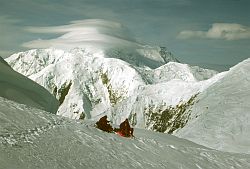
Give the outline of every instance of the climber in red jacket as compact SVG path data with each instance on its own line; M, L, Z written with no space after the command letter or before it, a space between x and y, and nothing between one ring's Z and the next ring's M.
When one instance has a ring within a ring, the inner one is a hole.
M133 137L133 131L134 129L130 127L128 119L124 119L126 120L124 121L120 124L120 128L119 132L120 130L120 135L121 135L125 137Z

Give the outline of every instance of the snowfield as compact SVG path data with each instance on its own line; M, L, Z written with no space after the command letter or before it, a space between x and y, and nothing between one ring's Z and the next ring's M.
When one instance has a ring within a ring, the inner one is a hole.
M16 103L0 97L0 119L1 123L0 130L0 168L7 169L11 169L16 168L20 169L47 168L69 169L86 168L142 168L144 169L149 168L194 169L216 169L248 169L250 165L250 154L238 154L222 152L204 147L183 139L170 135L139 129L135 130L136 139L124 138L117 135L103 132L93 127L93 121L72 120L51 114L38 109Z

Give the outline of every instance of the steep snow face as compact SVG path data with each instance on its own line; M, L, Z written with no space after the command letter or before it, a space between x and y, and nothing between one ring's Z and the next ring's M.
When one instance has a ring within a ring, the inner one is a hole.
M211 86L197 97L198 102L193 106L190 118L186 126L175 133L176 136L188 139L200 144L213 148L225 151L250 153L250 134L249 130L250 126L250 89L249 91L250 83L250 79L249 75L250 69L250 59L248 59L230 69L230 71L218 82Z
M132 139L120 137L120 136L103 132L93 127L93 123L86 121L74 121L61 117L33 108L18 104L0 97L0 168L9 169L17 168L21 169L34 168L58 168L62 169L99 168L119 168L123 169L140 168L148 169L155 168L189 169L200 168L208 168L229 169L227 168L248 169L250 166L250 155L246 154L236 154L217 151L196 144L186 140L169 135L139 129L135 129L135 134L136 138Z
M105 53L105 57L117 58L125 61L135 66L143 67L145 66L153 69L171 61L175 62L179 62L178 61L165 47L161 47L144 45L145 46L138 47L136 49L134 45L134 47L122 47L124 46L116 47L111 47L103 52Z
M0 68L1 66L0 73L0 96L20 103L35 107L54 113L56 113L58 106L58 101L45 89L36 83L32 81L26 77L14 71L7 63L0 60Z
M176 70L177 75L171 74L171 76L174 76L174 79L169 79L169 77L165 78L170 81L168 81L149 85L141 86L137 92L134 92L134 95L123 101L118 104L107 111L114 120L115 123L119 124L124 118L128 117L130 121L133 125L141 128L145 128L161 132L166 132L170 133L186 124L187 123L182 121L187 121L189 117L189 113L182 117L182 114L192 106L195 102L194 98L200 93L201 93L207 88L211 85L215 83L223 77L227 73L218 74L207 80L201 81L195 80L194 76L190 76L193 78L187 79L188 76L180 76ZM173 126L174 124L179 125L178 120L180 120L183 124L179 126ZM191 75L187 71L186 74ZM184 82L183 78L186 80ZM169 64L172 65L173 63Z
M28 51L26 55L22 54L14 55L7 59L13 68L26 75L47 89L57 97L61 104L59 109L58 114L73 118L78 118L85 115L88 119L101 113L106 109L125 98L129 97L138 86L145 83L135 69L129 64L121 60L112 58L107 58L96 56L98 53L93 54L82 50L76 49L72 51L72 53L60 51L62 50L46 49L48 50L43 50L35 51L37 50ZM37 53L41 51L41 56ZM32 57L36 59L28 59Z
M153 102L157 104L177 105L181 100L187 101L191 96L204 89L204 85L193 85L193 83L199 83L199 79L205 79L214 75L217 72L194 68L189 66L174 62L169 63L157 69L152 69L148 67L139 67L134 64L129 64L119 59L106 57L103 52L92 53L87 50L77 48L67 52L55 49L33 50L16 54L6 59L14 69L27 76L43 86L57 97L61 104L58 111L58 114L72 118L81 118L85 117L89 119L94 119L107 112L118 125L124 117L127 117L134 113L131 109L125 109L135 103L136 97L140 98L140 109L145 109L145 103ZM113 109L120 105L125 108L118 113L114 113ZM137 120L145 116L144 111L140 111ZM170 91L178 91L177 95ZM121 103L126 101L127 105ZM142 126L139 123L134 125ZM155 99L146 99L151 97ZM151 56L148 53L147 57ZM203 77L198 77L198 75Z
M65 52L61 50L48 49L42 50L44 49L37 49L35 50L30 50L25 52L21 52L16 54L14 54L8 58L6 60L13 69L24 75L28 77L33 74L35 74L39 72L45 68L50 65L52 65L58 62L62 59L66 57Z
M174 62L169 62L155 69L149 69L141 68L143 69L137 68L140 73L146 78L147 82L151 84L162 83L170 81L174 79L178 79L185 82L197 82L210 79L212 77L217 74L217 72L212 70L204 69L197 66L191 66L186 64Z

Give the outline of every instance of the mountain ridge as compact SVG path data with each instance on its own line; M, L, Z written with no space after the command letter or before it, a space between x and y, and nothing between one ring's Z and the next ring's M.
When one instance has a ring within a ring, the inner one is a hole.
M191 71L188 66L188 64L181 74L180 70L181 64L172 62L167 67L177 76L169 77L168 69L167 72L164 67L156 69L156 73L152 68L143 66L139 68L137 64L133 65L119 59L121 58L116 59L117 55L111 55L114 57L109 59L110 55L104 55L97 52L91 53L87 50L77 48L72 50L73 53L55 49L32 50L22 53L15 54L6 59L13 68L23 74L37 82L46 88L60 100L60 95L59 90L65 88L68 84L77 85L75 90L81 91L80 88L84 87L85 92L80 95L78 101L82 96L83 94L85 102L88 106L87 114L86 117L90 117L90 110L93 104L104 100L104 104L96 105L103 107L112 107L112 102L119 102L119 98L123 100L135 93L134 91L150 82L157 83L162 82L158 78L163 76L164 72L166 72L165 78L163 81L168 81L175 78L181 79L184 81L190 81L194 82L203 79L199 76L204 76L205 79L217 73L215 72L193 67ZM63 112L77 112L78 119L81 113L86 111L81 108L77 110L73 111L74 108ZM155 78L153 78L142 75L146 70ZM99 90L99 95L105 94L101 97L97 95L98 98L93 98L93 93L98 93ZM169 60L176 61L171 54ZM196 72L198 78L194 77L193 72ZM74 106L79 107L76 103L70 103ZM90 85L95 82L97 86ZM152 56L147 53L146 57ZM152 53L160 52L156 50ZM66 107L71 107L68 103ZM161 61L157 63L162 65ZM119 79L115 79L118 77L122 77ZM80 78L88 78L84 80ZM83 101L80 105L84 105ZM186 75L185 73L189 71Z

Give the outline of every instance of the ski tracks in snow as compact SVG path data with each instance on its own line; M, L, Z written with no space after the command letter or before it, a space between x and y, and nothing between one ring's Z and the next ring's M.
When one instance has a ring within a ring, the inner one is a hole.
M40 136L42 134L43 134L56 127L63 126L61 125L65 124L65 120L61 119L60 120L56 119L52 119L50 122L41 126L37 126L33 128L29 128L22 131L15 132L11 133L6 133L0 134L0 144L2 144L5 146L14 146L19 147L19 146L21 142L26 143L33 143L33 139L34 140Z

